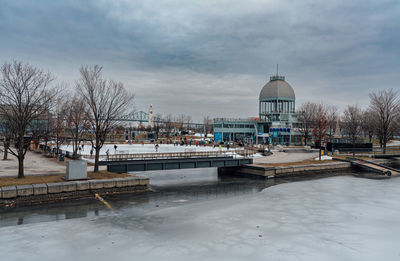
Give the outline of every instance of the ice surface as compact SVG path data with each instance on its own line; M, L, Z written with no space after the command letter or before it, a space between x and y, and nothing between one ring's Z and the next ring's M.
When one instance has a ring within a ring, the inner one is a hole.
M108 150L110 155L113 154L123 154L146 153L156 153L154 144L143 144L145 145L137 144L131 144L133 145L125 144L117 144L117 150L114 149L114 144L104 145L100 151L100 155L106 155L106 151ZM159 144L158 153L177 152L185 152L208 151L219 151L218 145L214 148L207 146L206 147L202 146L194 146L196 145L188 146L175 146L172 144ZM91 145L87 144L80 152L81 155L90 155ZM60 147L62 151L67 151L72 152L72 145L64 145ZM221 148L221 150L226 150L226 148Z
M181 260L319 260L400 260L400 179L370 180L344 176L285 184L271 187L261 192L240 197L217 199L193 203L183 202L174 207L149 209L139 216L131 214L136 212L134 205L106 216L47 222L0 228L0 246L1 260Z

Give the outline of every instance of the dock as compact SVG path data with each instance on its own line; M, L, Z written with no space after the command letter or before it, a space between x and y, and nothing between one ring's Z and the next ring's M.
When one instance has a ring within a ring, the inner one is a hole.
M256 176L262 177L270 179L275 178L279 178L294 177L305 176L314 174L327 173L342 171L347 171L351 169L351 162L337 161L339 162L330 162L318 164L296 165L277 167L273 167L264 165L256 164L248 164L244 165L238 169L236 173L238 174Z
M395 169L378 163L367 160L360 159L356 158L352 158L348 157L347 159L346 157L346 161L350 162L352 165L361 168L377 173L380 175L389 176L387 177L394 176L399 176L400 174L400 170Z

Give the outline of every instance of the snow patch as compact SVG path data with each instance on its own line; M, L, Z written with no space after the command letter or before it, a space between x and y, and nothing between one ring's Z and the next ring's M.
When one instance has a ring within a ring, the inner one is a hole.
M332 157L326 155L322 155L324 156L321 156L321 160L332 160ZM316 158L315 159L315 160L319 160L319 157L318 157Z

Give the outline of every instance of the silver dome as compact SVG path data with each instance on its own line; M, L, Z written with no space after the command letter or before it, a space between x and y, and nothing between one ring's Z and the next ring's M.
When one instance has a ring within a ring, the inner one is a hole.
M284 77L280 76L272 76L271 79L262 89L259 96L259 100L261 100L271 98L284 98L295 99L295 94L293 89L284 79Z

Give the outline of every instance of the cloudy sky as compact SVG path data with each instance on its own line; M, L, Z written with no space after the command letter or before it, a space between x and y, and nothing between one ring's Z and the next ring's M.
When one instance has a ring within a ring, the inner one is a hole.
M51 0L0 0L0 62L20 60L50 71L57 77L57 81L69 83L71 87L79 75L78 70L81 65L101 64L107 78L122 81L128 89L135 93L135 105L137 110L147 110L152 103L156 113L189 114L198 122L206 115L214 117L238 117L257 116L259 91L274 73L278 62L280 71L295 90L298 105L305 101L325 102L343 107L347 104L367 105L369 92L389 88L400 89L400 1L382 0L323 1L319 0L248 0L244 1L222 0L183 1L141 0L86 1L76 0L55 1Z

